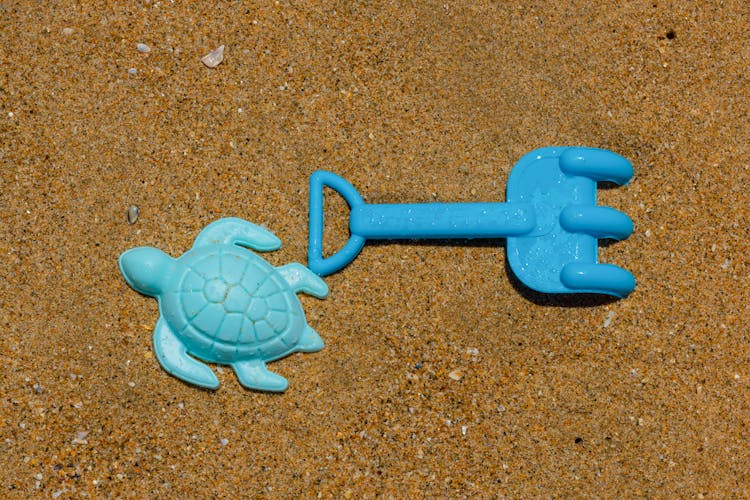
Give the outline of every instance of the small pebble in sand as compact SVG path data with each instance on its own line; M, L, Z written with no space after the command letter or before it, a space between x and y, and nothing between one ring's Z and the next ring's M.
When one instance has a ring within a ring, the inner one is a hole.
M127 212L127 220L129 224L133 224L138 220L139 214L139 210L137 206L133 205L132 205L128 207Z
M605 319L603 324L603 328L605 328L609 327L616 314L615 311L609 311Z
M449 379L456 380L456 381L460 380L463 376L463 371L459 369L457 369L452 371L448 374Z
M138 43L137 46L137 50L142 53L149 53L151 49L150 48L149 46L143 43Z
M224 56L224 52L225 46L221 45L216 49L210 52L201 58L201 62L208 68L214 68L218 66L223 60Z
M128 74L132 76L133 76L137 75L138 71L136 68L132 68L128 69Z
M77 435L72 439L71 444L78 445L84 445L88 444L87 437L89 433L88 431L79 431L75 434Z
M220 443L222 446L226 446L228 443L229 442L228 439L224 438L223 437L220 441Z
M74 32L73 28L67 27L62 30L62 33L67 36L72 35Z

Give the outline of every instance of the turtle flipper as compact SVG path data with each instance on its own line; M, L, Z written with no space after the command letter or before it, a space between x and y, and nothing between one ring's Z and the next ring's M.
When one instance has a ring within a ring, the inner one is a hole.
M295 292L300 291L321 299L327 297L328 293L328 288L325 282L322 278L315 274L308 268L298 263L293 263L276 268L284 279Z
M235 244L261 251L271 251L276 250L281 247L281 241L271 232L259 226L239 218L222 218L210 224L200 232L195 241L193 247L195 248L206 245L217 244Z
M319 334L308 325L304 330L295 349L299 352L305 352L307 353L320 351L324 347L324 343Z
M163 368L172 375L182 380L204 388L215 389L219 388L219 380L209 367L188 355L185 347L174 334L164 319L160 317L157 323L154 333L154 347L156 356Z
M276 392L282 392L286 390L288 386L287 380L283 377L268 370L263 360L248 360L234 363L230 366L232 366L241 384L247 388L257 390Z

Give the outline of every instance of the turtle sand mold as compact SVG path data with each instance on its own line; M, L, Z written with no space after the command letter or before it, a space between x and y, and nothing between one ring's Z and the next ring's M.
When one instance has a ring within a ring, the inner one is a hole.
M178 378L201 387L217 389L220 381L210 368L196 359L232 366L242 385L250 389L279 392L286 390L288 383L285 378L268 370L265 362L276 360L294 352L316 352L323 348L323 340L307 323L296 292L302 291L319 298L327 297L328 288L324 281L301 264L295 263L275 268L243 246L259 251L270 251L279 249L282 243L276 236L261 227L237 218L225 218L210 224L198 236L191 250L175 260L157 248L141 247L127 250L119 258L120 268L128 284L140 293L158 298L160 314L154 333L154 347L157 358L166 371Z

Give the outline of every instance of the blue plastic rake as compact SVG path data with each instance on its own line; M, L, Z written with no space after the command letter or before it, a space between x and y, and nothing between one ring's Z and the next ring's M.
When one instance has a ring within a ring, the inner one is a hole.
M332 274L349 264L358 254L368 239L389 240L396 239L507 238L507 255L511 268L520 281L530 288L543 293L596 293L624 297L635 288L635 279L631 273L615 265L598 263L598 240L605 238L620 240L628 237L633 231L632 221L627 215L612 208L596 205L597 181L608 181L624 186L633 175L632 164L623 157L607 150L575 147L549 147L535 150L523 157L513 168L508 181L506 203L367 204L348 181L331 172L319 171L312 174L310 181L310 206L308 267L321 276ZM341 250L327 258L323 258L323 190L326 186L338 192L350 206L350 238Z

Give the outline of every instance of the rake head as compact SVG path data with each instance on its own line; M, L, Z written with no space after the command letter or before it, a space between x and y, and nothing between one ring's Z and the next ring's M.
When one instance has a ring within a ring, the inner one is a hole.
M600 149L573 147L549 147L535 150L523 157L513 168L507 184L507 203L533 205L537 226L528 234L507 237L507 253L510 266L516 276L528 287L544 293L597 293L625 297L635 288L635 279L631 273L615 265L598 263L598 240L606 238L620 240L628 237L633 232L633 224L628 216L614 209L596 205L597 181L607 181L622 185L626 184L633 175L633 168L628 160L612 152Z

